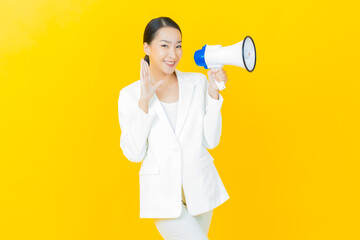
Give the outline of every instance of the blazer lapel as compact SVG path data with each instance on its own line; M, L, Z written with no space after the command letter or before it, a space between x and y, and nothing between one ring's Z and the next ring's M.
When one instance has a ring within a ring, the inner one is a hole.
M175 131L176 136L179 138L180 135L182 130L187 116L191 105L194 87L194 85L188 82L184 77L182 72L175 69L175 71L178 77L179 85L179 106L178 110L176 126Z
M182 71L175 69L178 81L179 89L179 101L177 115L176 123L175 132L173 130L170 122L165 111L162 106L155 92L154 99L153 107L160 120L164 123L164 127L167 128L168 132L172 135L179 139L180 134L185 122L191 103L193 92L194 85L187 82L183 75Z

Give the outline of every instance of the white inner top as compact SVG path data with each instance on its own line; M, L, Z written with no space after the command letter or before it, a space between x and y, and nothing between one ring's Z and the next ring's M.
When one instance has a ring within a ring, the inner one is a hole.
M160 102L164 109L172 127L175 133L176 121L177 117L178 105L179 101L172 103L168 103L160 101ZM186 201L183 189L183 186L182 188L182 200L186 205Z
M175 133L176 122L178 107L178 101L173 103L168 103L160 101L166 113L169 120L174 131Z

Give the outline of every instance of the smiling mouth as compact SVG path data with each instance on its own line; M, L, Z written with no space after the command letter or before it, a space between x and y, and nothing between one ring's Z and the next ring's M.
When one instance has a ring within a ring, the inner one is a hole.
M164 61L169 67L173 67L174 66L176 62L175 61L173 62Z

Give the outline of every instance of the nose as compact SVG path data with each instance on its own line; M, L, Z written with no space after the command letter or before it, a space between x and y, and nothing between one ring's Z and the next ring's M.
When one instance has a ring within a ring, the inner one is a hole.
M171 48L170 49L168 53L169 58L175 60L175 55L176 57L175 50L176 49Z

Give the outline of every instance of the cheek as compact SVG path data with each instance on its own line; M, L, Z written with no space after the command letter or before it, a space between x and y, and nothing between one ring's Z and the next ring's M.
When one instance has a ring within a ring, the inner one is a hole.
M167 58L168 54L168 52L164 49L162 49L159 53L160 58L163 60Z
M180 59L182 56L183 52L181 49L177 51L177 54Z
M164 49L162 48L158 48L156 51L155 57L160 60L166 55L166 53Z

